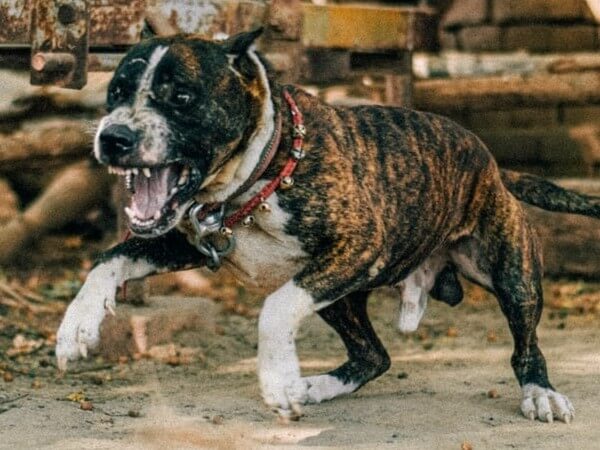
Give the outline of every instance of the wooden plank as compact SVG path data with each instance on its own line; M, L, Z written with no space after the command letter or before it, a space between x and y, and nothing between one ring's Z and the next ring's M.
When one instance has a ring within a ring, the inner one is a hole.
M416 13L414 8L385 7L377 5L346 4L342 5L337 4L317 5L306 3L303 6L304 15L302 41L306 47L319 48L331 48L360 50L409 49L413 47L412 31Z
M543 74L483 77L473 77L458 79L440 79L419 81L415 82L415 105L420 109L442 112L468 110L474 111L479 110L505 109L511 107L572 104L570 105L583 105L593 103L600 103L600 72L582 72L565 74Z

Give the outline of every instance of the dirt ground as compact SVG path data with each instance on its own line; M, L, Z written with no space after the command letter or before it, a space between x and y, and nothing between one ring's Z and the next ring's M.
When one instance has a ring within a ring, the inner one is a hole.
M539 332L554 387L569 396L577 410L573 424L529 422L519 414L519 392L509 364L512 343L505 321L494 302L483 294L454 308L432 301L418 332L406 337L395 329L398 308L397 301L385 293L373 297L370 308L374 323L393 360L391 370L352 395L319 405L305 406L305 416L298 422L280 424L261 402L255 373L257 340L256 317L219 312L213 307L215 326L179 333L177 344L202 350L204 359L190 364L171 365L148 359L109 364L96 360L71 364L71 372L61 377L57 375L50 346L31 356L17 358L15 362L31 369L15 373L12 382L0 381L0 449L193 449L197 448L236 449L270 448L447 449L473 448L478 449L522 448L533 449L596 449L600 440L600 420L597 413L600 402L600 315L572 310L545 310ZM315 315L302 328L297 340L304 373L311 374L331 369L344 360L344 350L336 335ZM561 283L546 284L548 298L560 297ZM85 397L94 409L82 410L79 401Z

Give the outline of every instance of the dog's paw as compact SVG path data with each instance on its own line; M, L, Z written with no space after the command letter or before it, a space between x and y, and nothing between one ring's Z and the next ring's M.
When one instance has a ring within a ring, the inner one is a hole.
M302 410L301 406L307 402L307 385L304 379L292 377L293 378L276 377L271 374L268 380L262 380L262 393L264 401L270 409L278 415L282 421L297 420L302 416Z
M573 420L575 411L573 405L567 397L549 388L543 388L535 384L527 384L522 387L523 398L521 404L521 410L524 416L532 420L537 419L550 423L555 419L561 420L566 423L570 423Z
M98 345L100 338L100 326L105 316L107 311L114 314L115 302L115 292L106 292L106 289L94 290L88 288L84 285L80 292L68 307L57 333L56 355L58 368L62 371L66 370L68 361L87 357L88 349L93 349Z
M307 386L307 395L306 402L309 403L321 403L319 402L330 400L341 395L348 394L355 391L360 386L356 383L344 383L334 376L327 374L322 374L303 378Z

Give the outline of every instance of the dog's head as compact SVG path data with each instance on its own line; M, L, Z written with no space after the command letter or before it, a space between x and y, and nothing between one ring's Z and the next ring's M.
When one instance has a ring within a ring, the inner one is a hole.
M210 41L189 35L151 39L132 48L119 65L109 86L107 104L108 115L103 118L97 131L94 148L94 156L112 171L124 176L132 194L131 204L126 208L132 231L138 235L148 237L163 234L177 224L194 196L208 179L236 154L243 151L258 127L269 94L265 69L253 50L252 44L262 30L240 34L224 41Z

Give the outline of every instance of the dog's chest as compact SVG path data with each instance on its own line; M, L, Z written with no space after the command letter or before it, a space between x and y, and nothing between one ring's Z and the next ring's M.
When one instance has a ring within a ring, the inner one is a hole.
M307 255L302 249L297 237L285 233L285 226L290 217L279 205L277 194L273 193L267 200L271 210L267 212L254 211L255 223L249 227L239 225L235 227L236 246L233 252L225 258L224 264L241 282L268 291L272 291L290 279L302 268L306 261Z

